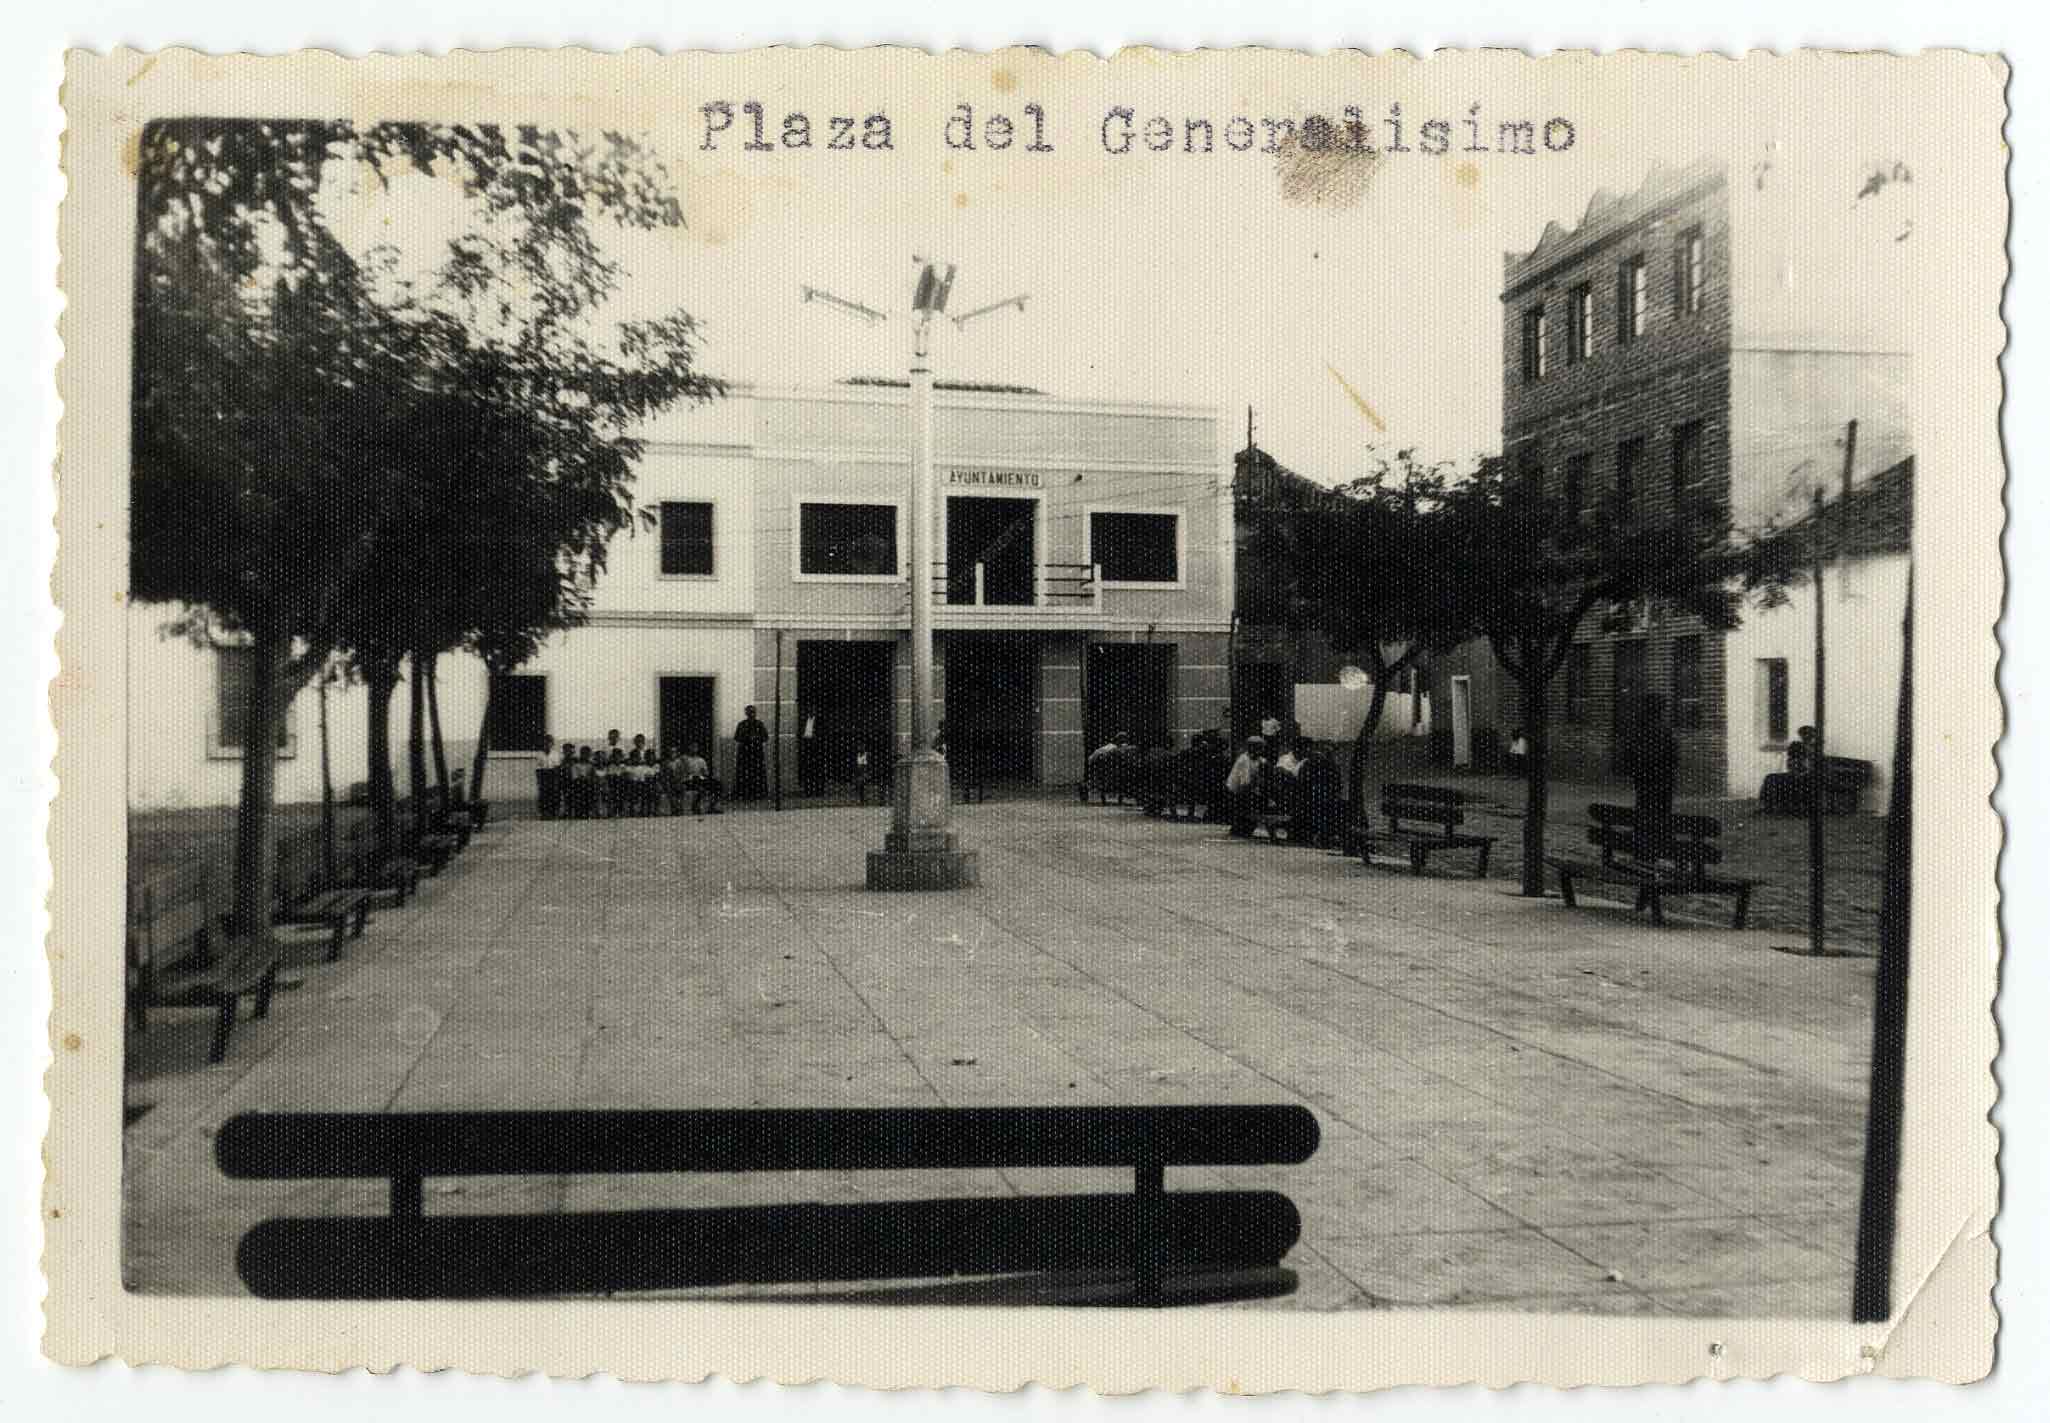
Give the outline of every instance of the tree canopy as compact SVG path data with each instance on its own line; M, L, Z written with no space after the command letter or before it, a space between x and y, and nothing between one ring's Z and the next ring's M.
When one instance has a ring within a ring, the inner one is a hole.
M468 643L500 660L530 653L547 631L576 621L612 538L633 524L634 429L668 405L720 395L720 384L696 369L698 327L682 309L650 319L606 321L623 274L594 231L595 219L641 228L681 225L682 201L663 163L624 135L583 136L536 127L187 119L152 122L139 143L132 427L131 596L185 606L189 628L245 634L256 653L238 831L235 918L253 931L267 902L273 725L294 692L336 651L387 670ZM411 214L458 195L446 234L424 218L414 226L439 240L423 253L413 230L366 246L345 217L363 194L401 193Z

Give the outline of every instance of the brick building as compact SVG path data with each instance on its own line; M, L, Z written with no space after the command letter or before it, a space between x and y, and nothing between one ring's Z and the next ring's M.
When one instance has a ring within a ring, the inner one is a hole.
M1550 223L1531 252L1504 254L1502 457L1576 507L1592 510L1615 500L1624 517L1650 524L1671 519L1681 507L1727 510L1740 530L1782 518L1815 486L1851 488L1908 455L1908 360L1899 334L1886 328L1885 284L1902 280L1899 257L1861 231L1829 231L1818 176L1800 184L1763 167L1734 183L1725 164L1705 160L1679 169L1655 167L1634 193L1596 192L1576 227ZM1587 618L1552 689L1552 765L1562 777L1594 779L1614 771L1619 728L1634 720L1648 695L1662 698L1681 747L1681 788L1715 793L1749 775L1759 749L1731 740L1750 737L1753 668L1731 664L1725 636L1687 617L1643 608L1616 629L1600 616ZM1505 740L1520 722L1513 680L1498 674L1485 647L1443 658L1436 673L1456 762L1479 731ZM1843 470L1849 421L1858 421L1853 468Z

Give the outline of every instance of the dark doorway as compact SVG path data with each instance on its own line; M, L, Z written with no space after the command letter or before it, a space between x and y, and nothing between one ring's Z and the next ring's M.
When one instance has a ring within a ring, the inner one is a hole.
M858 755L869 751L872 764L888 764L894 759L895 701L894 673L896 644L890 641L800 640L796 652L796 745L799 786L805 794L819 794L833 784L853 781Z
M1035 600L1035 528L1038 500L1004 497L956 496L946 499L946 537L947 603L972 605L977 601L975 574L977 563L983 567L983 605L1032 605Z
M708 676L665 676L658 679L658 739L661 749L694 749L716 764L715 679Z
M1293 716L1293 682L1289 665L1277 662L1252 662L1240 661L1234 668L1231 733L1236 742L1259 732L1263 719L1271 716L1286 724Z
M1035 638L1015 636L966 636L949 634L946 640L945 703L949 759L961 768L973 767L983 778L1031 782L1037 779L1037 751L1040 728L1038 693L1040 649Z
M1092 643L1087 666L1084 715L1086 747L1093 750L1124 731L1132 734L1142 746L1165 743L1173 727L1173 698L1176 650L1173 645L1129 643Z
M1630 743L1649 688L1647 668L1647 645L1643 639L1630 639L1613 643L1612 725L1611 729L1610 762L1612 770L1623 770L1625 747Z

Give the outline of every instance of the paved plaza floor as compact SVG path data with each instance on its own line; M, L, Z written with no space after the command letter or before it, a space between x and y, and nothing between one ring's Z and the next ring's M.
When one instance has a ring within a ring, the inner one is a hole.
M854 808L598 822L499 821L405 909L380 912L341 964L307 964L265 1021L239 1027L227 1063L205 1065L209 1015L165 1013L136 1044L130 1095L151 1108L127 1130L125 1260L132 1288L173 1293L241 1293L232 1261L239 1236L266 1216L382 1210L378 1184L227 1182L212 1163L212 1135L239 1110L1301 1102L1319 1117L1324 1144L1304 1166L1169 1172L1168 1188L1225 1185L1283 1190L1304 1216L1293 1295L1242 1308L1442 1307L1711 1316L1846 1316L1850 1294L1870 1034L1871 962L1781 955L1785 934L1649 924L1620 904L1572 910L1445 870L1422 879L1311 850L1232 840L1219 827L1163 822L1126 808L1022 799L961 807L958 828L982 853L984 886L952 895L879 896L862 890L864 851L880 843L888 811ZM429 1213L875 1200L1129 1186L1112 1171L430 1181Z

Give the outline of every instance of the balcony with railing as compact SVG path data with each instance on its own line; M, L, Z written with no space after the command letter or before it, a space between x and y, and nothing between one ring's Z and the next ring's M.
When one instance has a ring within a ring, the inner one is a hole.
M1035 623L1046 624L1103 614L1103 581L1099 565L1046 563L1029 565L976 563L954 568L935 560L933 590L936 625Z

